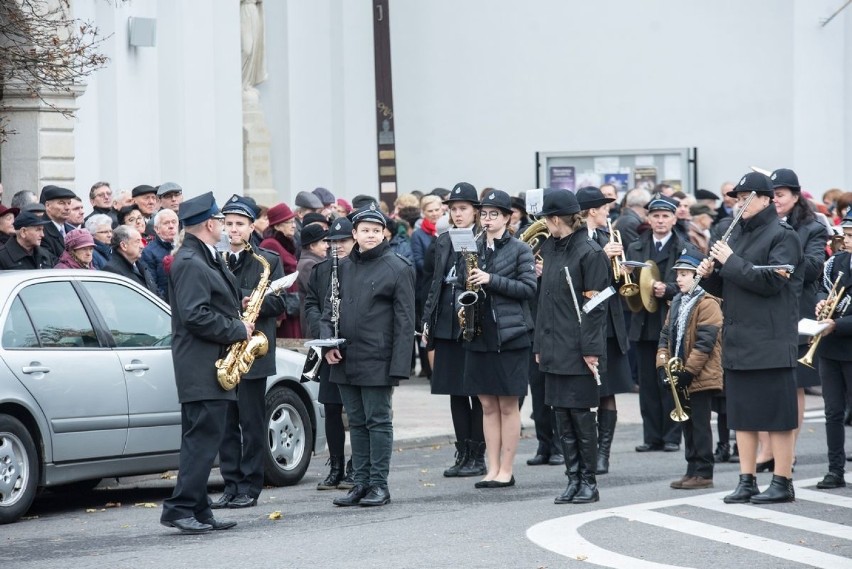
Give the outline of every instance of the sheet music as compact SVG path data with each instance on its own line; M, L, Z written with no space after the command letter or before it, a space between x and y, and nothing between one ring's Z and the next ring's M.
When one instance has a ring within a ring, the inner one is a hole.
M477 247L472 228L451 228L449 231L451 241L455 252L477 252Z

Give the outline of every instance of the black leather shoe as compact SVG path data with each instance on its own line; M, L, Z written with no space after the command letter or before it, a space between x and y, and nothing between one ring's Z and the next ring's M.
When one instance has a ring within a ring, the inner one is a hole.
M680 446L679 444L671 443L665 443L663 449L664 452L676 452L680 450Z
M202 533L206 533L214 529L212 525L200 522L194 517L188 517L175 520L161 520L161 524L167 527L173 527L184 533L198 534Z
M759 489L757 486L755 476L751 474L740 474L738 484L734 492L724 497L723 501L728 504L741 503L748 503L752 497L760 493Z
M370 486L363 484L357 484L351 489L350 489L346 496L334 499L333 504L337 506L347 507L348 506L355 506L359 504L362 498L364 498L370 491Z
M756 463L756 473L769 472L773 472L775 464L774 458L764 462L760 462Z
M532 458L527 460L526 463L531 466L544 465L549 464L550 456L543 454L537 454Z
M237 525L237 521L225 520L218 520L214 517L201 521L205 524L211 525L213 530L227 530L232 528Z
M793 489L792 478L788 478L777 475L773 475L770 485L765 491L751 497L750 502L756 504L771 504L776 503L791 502L795 500L794 487Z
M547 464L554 466L564 465L564 456L561 454L551 454Z
M390 503L391 499L388 489L386 486L375 485L369 488L369 492L360 500L359 505L365 507L369 507L382 506Z
M571 503L574 497L579 490L580 482L579 476L575 474L568 474L569 482L564 492L553 500L555 504L566 504Z
M829 472L824 477L816 486L819 489L833 489L845 487L846 483L843 474L838 474L833 472Z
M496 481L492 480L480 480L480 481L475 482L474 487L478 489L487 488L491 487L491 485Z
M220 509L227 508L229 504L236 496L230 493L225 493L215 501L211 502L210 507L212 509Z
M643 452L660 451L664 450L662 445L655 445L644 443L644 444L636 446L635 449L636 452Z
M503 488L510 487L515 485L515 479L513 475L509 481L503 482L494 480L489 482L491 483L485 488Z
M246 494L240 494L231 500L228 504L228 508L244 508L253 507L257 505L257 498L252 497Z

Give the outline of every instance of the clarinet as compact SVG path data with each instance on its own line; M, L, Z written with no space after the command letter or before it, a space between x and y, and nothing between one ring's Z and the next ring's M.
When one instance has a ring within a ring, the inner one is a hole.
M339 338L340 304L341 301L340 296L338 274L338 265L339 261L338 252L338 246L332 243L331 250L331 291L329 300L331 303L331 321L333 325L333 338Z

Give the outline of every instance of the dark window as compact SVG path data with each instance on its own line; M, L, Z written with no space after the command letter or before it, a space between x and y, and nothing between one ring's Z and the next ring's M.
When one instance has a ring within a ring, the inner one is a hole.
M29 286L22 290L19 296L32 320L42 348L98 347L100 346L90 321L78 296L69 282L48 282Z
M88 281L82 284L93 299L115 340L117 347L169 347L171 340L171 321L168 313L144 295L123 284Z
M2 343L3 348L7 349L18 348L35 348L39 347L39 342L29 318L19 298L15 298L8 315L3 328Z

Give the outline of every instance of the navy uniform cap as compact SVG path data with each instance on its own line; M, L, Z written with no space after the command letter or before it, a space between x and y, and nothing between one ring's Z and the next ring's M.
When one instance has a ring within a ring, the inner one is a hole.
M385 228L386 224L385 219L382 212L377 208L375 203L372 203L367 206L353 212L347 216L355 228L360 222L369 222L378 224Z
M542 210L538 213L539 217L554 216L565 216L575 214L580 211L580 206L576 197L573 192L567 190L557 189L545 190L542 205Z
M580 206L581 210L586 210L600 207L616 200L613 198L609 198L605 196L599 188L592 186L588 186L577 189L576 196L577 200Z
M143 185L145 184L134 187L131 193L133 198L143 195L150 194L157 194L157 189L149 185Z
M328 241L335 241L347 239L351 239L353 227L351 221L345 217L339 217L333 222L325 239Z
M794 191L800 191L801 189L797 175L793 170L785 168L774 170L770 176L773 188L787 188Z
M479 201L477 192L474 186L466 182L458 182L443 201L444 204L461 201L469 202L475 205L479 205Z
M212 217L222 217L212 192L206 192L206 193L190 199L182 203L179 209L179 220L186 226L192 226L202 223Z
M43 204L50 200L57 199L71 199L76 197L75 193L69 189L52 185L47 185L42 188L39 202Z
M681 269L682 270L696 270L701 263L702 259L688 253L690 252L685 247L682 251L680 256L672 267L675 270Z
M665 196L661 196L651 200L645 207L649 213L655 211L667 211L671 213L675 213L677 209L678 205L674 200Z
M48 219L31 211L24 211L16 217L13 224L15 229L20 229L26 227L31 227L35 226L46 225L52 222Z
M768 176L759 172L750 172L743 176L732 191L726 192L729 197L736 198L738 193L746 193L754 191L759 195L764 195L770 197L774 197L774 191L771 181Z
M235 194L229 198L222 208L222 214L237 214L248 218L254 221L256 218L255 210L249 202L247 198ZM181 204L181 208L185 207Z

